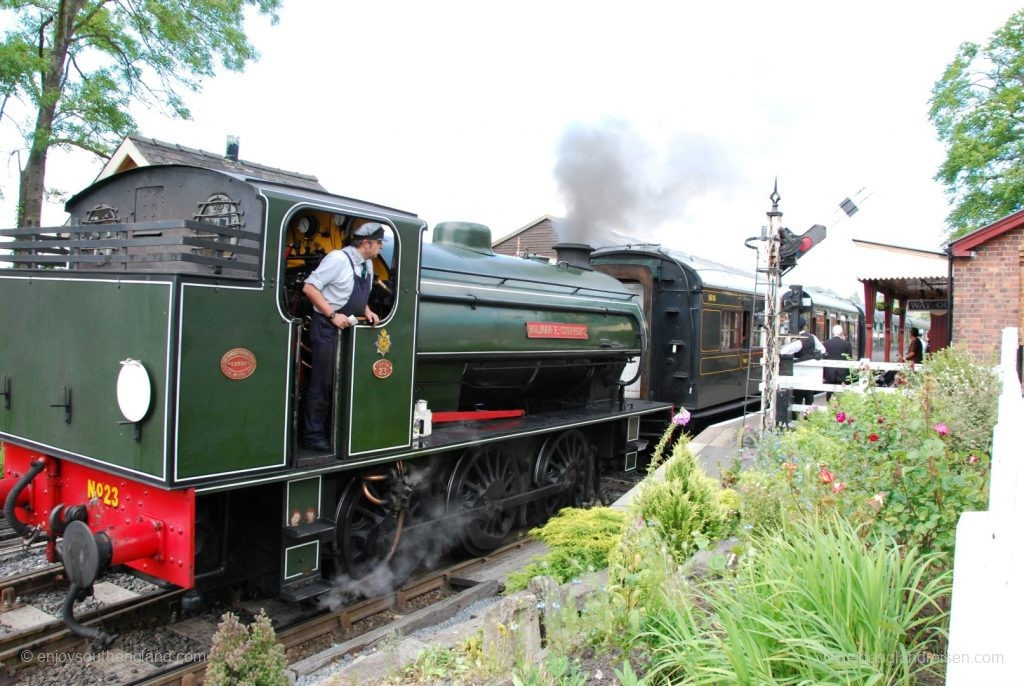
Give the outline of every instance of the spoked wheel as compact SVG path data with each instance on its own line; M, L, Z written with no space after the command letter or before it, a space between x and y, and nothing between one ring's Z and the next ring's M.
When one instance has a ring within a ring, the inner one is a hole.
M590 455L590 448L585 436L579 430L570 430L547 438L541 448L534 469L534 483L537 488L558 484L566 485L567 490L539 501L537 505L542 517L546 520L563 508L580 506L586 497Z
M335 515L335 539L334 554L336 569L353 579L360 579L388 564L391 560L400 541L405 518L408 500L403 471L399 466L390 473L368 474L353 479L345 488L339 500Z
M521 473L517 462L506 448L495 446L486 446L469 450L458 459L448 484L446 499L448 513L453 514L463 510L479 509L472 519L464 523L460 537L463 545L471 555L481 555L496 549L506 538L512 529L520 507L506 508L496 502L520 493L522 489Z

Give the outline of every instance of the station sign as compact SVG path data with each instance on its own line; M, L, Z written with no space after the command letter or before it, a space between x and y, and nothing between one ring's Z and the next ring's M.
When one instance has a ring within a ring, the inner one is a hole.
M912 299L908 301L907 309L911 311L918 311L941 310L946 309L948 304L946 298L940 299Z

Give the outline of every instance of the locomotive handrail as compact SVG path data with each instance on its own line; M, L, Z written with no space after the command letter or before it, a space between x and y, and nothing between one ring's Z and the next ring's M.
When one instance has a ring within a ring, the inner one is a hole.
M548 290L555 286L565 289L567 294L578 293L582 290L603 294L607 296L622 296L622 302L627 302L634 297L632 294L589 287L583 287L564 284L554 284L548 281L518 277L511 278L507 277L501 277L490 274L443 268L430 266L422 268L424 273L433 272L477 277L483 279L490 279L494 281L494 285L512 285L516 283L533 284L543 286Z
M437 294L421 291L421 300L430 300L440 302L454 302L474 305L496 305L504 308L525 309L537 309L537 303L508 301L471 295L457 295ZM570 312L600 313L605 315L620 314L631 314L626 311L614 310L606 306L596 306L574 305L554 304L544 303L545 309Z

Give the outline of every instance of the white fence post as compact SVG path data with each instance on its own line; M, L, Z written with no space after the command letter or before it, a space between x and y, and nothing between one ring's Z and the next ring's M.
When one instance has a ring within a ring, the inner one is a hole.
M1008 328L1003 331L1000 369L1002 388L993 439L988 512L963 512L957 527L952 600L946 674L948 686L967 686L1017 684L1024 682L1024 652L1021 647L1024 630L1021 625L1024 614L1024 495L1020 494L1021 453L1024 446L1024 402L1016 372L1017 328Z

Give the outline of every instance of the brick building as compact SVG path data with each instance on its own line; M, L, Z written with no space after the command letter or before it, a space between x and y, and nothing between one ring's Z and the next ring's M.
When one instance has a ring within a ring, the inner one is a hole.
M555 253L552 247L559 242L554 223L554 218L548 215L542 216L508 235L494 241L492 247L495 253L512 256L539 255L551 259L555 259Z
M953 263L953 343L968 348L980 361L998 361L1002 329L1006 327L1024 328L1022 318L1024 298L1024 280L1020 277L1024 266L1024 209L955 240L950 245Z

